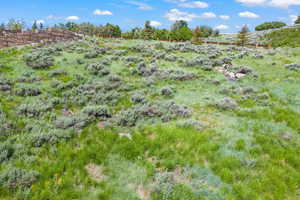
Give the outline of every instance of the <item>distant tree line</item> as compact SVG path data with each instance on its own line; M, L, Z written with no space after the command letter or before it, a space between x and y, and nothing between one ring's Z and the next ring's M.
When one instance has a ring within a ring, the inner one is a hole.
M197 28L198 33L198 38L203 37L216 36L220 35L218 30L214 30L210 27L208 26L204 26L198 27L195 29L190 29L187 22L182 20L178 20L180 21L176 21L171 27L170 30L166 29L160 29L153 27L150 25L150 21L146 21L145 24L144 28L135 28L127 32L122 33L122 36L125 38L143 39L148 40L170 40L185 41L190 40L193 38L194 32Z
M72 22L62 23L56 24L52 27L79 33L92 36L105 37L120 37L133 39L154 40L166 40L187 41L191 41L196 44L200 44L203 42L203 38L211 37L215 37L219 36L219 31L212 28L208 26L198 26L194 29L191 29L186 21L178 20L172 25L170 29L162 29L156 28L152 26L150 21L146 21L143 28L136 27L126 32L122 32L120 26L107 23L106 25L99 25L99 26L89 23L76 23ZM23 20L10 19L6 24L4 23L0 24L0 30L21 30L26 28L25 23ZM240 45L246 45L249 40L249 30L247 26L244 26L238 34L237 39L237 43ZM260 25L255 28L256 31L265 30L284 27L286 24L282 22L267 22ZM32 30L45 29L44 25L39 21L34 21L30 29ZM300 24L300 15L295 22L295 24Z

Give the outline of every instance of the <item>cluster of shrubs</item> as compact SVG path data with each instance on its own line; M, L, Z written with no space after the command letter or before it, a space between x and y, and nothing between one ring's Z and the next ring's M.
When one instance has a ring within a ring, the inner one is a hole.
M48 145L46 144L52 145L56 144L62 141L67 141L73 137L74 132L68 130L52 129L52 130L45 132L39 132L31 135L30 138L31 145L34 147L41 147L44 145Z
M4 112L0 106L0 136L12 134L10 133L12 132L14 127L12 123L7 119L7 115Z
M155 64L151 64L148 66L143 62L142 62L138 64L136 68L133 68L132 72L133 74L137 74L144 77L148 77L152 76L154 78L161 80L171 80L184 81L193 79L198 77L199 76L195 74L190 72L186 72L178 70L165 70L159 69L157 65Z
M6 142L1 142L0 145L0 165L3 161L4 162L10 159L13 155L15 150L13 145L8 141L4 141Z
M27 65L33 68L34 69L45 69L51 66L53 66L55 61L53 55L52 57L52 52L50 52L46 50L38 50L31 53L25 54L24 59Z
M109 67L111 63L112 62L108 59L103 59L99 61L91 64L89 64L86 66L86 70L90 73L94 75L98 75L103 76L110 74Z
M0 91L7 91L11 89L13 84L12 83L11 81L2 76L0 76Z
M80 105L86 105L87 101L96 104L104 104L115 105L122 96L122 91L127 90L129 90L128 89L119 76L113 75L109 75L106 80L101 80L93 79L89 80L82 84L64 93L65 98L67 98L69 102L72 102L73 104Z
M107 51L107 49L103 48L94 48L90 50L83 56L88 59L96 58L100 56L105 54Z
M300 63L294 63L292 64L288 64L284 66L287 68L287 69L296 71L300 70Z
M37 87L31 85L19 84L15 89L15 94L19 96L25 97L26 96L37 96L41 94L42 93L40 89Z
M2 170L0 174L0 185L11 189L22 188L30 187L38 178L39 177L39 173L35 171L32 171L19 168L7 168L9 169Z
M52 108L60 102L59 98L51 98L53 99L44 100L40 100L40 99L27 103L21 104L18 109L18 113L22 115L25 115L26 117L35 118L39 117L44 113L51 110Z
M19 78L18 77L17 81L22 82L32 83L33 82L39 81L40 80L39 76L38 78L33 71L26 71L24 72L23 72Z
M126 110L124 110L117 114L116 118L115 118L117 125L122 126L129 127L134 126L136 125L138 121L146 121L150 119L159 119L164 122L165 122L176 119L177 118L186 118L190 116L191 116L191 110L186 106L177 104L174 102L170 101L166 102L161 102L150 104L152 103L147 103L135 105L134 107Z
M222 110L234 110L238 108L238 104L234 99L228 97L218 100L217 104L216 102L216 107Z
M85 127L91 122L97 119L106 119L111 117L111 113L109 108L106 106L87 106L80 112L76 114L68 116L59 116L55 122L55 127L59 129L67 129L72 128L77 129L81 129Z

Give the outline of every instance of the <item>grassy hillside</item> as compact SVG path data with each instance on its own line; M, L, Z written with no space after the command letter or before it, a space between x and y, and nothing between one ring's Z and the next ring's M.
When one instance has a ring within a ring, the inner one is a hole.
M40 200L45 199L58 200L63 199L140 200L226 200L279 199L298 200L300 185L300 103L300 81L299 64L285 66L300 60L300 49L284 48L274 50L227 47L206 45L198 46L187 44L163 43L135 40L91 40L57 44L46 47L29 47L0 49L0 198L5 200L22 199Z
M272 32L267 34L263 37L263 39L268 41L268 43L272 45L274 47L300 47L300 27L298 26L299 27L289 28L285 28L278 30Z

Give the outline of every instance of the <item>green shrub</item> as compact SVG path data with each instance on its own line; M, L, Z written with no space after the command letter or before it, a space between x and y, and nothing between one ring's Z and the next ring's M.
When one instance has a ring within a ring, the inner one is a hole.
M38 179L39 173L35 171L30 171L18 168L10 168L1 172L0 177L0 185L7 187L12 189L20 187L20 188L29 187Z
M50 55L44 51L37 51L32 53L26 54L24 57L24 61L25 59L26 64L34 69L44 69L49 67L53 65L54 65L54 58Z
M66 141L72 138L73 134L73 132L69 131L58 130L54 129L55 130L50 130L49 132L43 133L40 132L35 134L31 136L31 145L34 147L40 147L46 144L54 145L61 141Z
M266 41L273 47L300 47L300 27L295 27L291 28L286 28L278 30L273 31L270 33L265 35L262 39L262 40Z
M14 149L13 145L9 142L4 142L0 143L0 163L5 162L3 161L9 160L9 158L13 155L14 151Z
M41 94L42 93L40 89L36 87L23 84L19 84L17 88L15 90L15 94L19 96L25 97L26 96L37 96Z

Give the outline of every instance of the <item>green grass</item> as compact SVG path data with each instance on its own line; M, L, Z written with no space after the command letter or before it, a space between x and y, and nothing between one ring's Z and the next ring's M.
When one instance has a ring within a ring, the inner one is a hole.
M300 29L299 27L296 27L292 28L285 28L271 32L271 33L265 35L263 38L269 41L269 44L271 44L273 48L274 47L283 47L281 46L290 47L299 47L300 45Z
M62 109L65 108L77 114L84 106L61 102L39 118L34 119L18 114L18 108L22 103L44 98L48 100L55 96L62 99L71 89L60 90L50 87L55 79L63 83L71 83L78 74L86 78L99 81L99 88L106 78L92 76L85 70L85 66L102 58L84 59L85 64L79 65L76 61L77 57L83 59L84 54L65 50L61 55L55 57L56 65L44 70L31 70L23 61L22 56L32 48L25 48L0 50L1 63L6 65L6 69L0 69L0 76L5 76L15 84L24 71L32 71L41 81L26 84L40 87L43 93L37 97L18 97L11 91L6 92L0 91L0 108L6 115L6 120L13 122L15 129L12 135L0 135L0 143L9 142L15 151L9 159L0 163L0 177L4 169L15 167L39 172L39 177L30 187L10 189L0 184L0 199L30 199L35 200L48 199L125 200L145 199L158 200L164 199L179 200L277 200L281 199L294 200L299 199L300 179L300 103L300 76L299 71L290 71L284 67L284 64L296 62L300 59L299 49L287 48L276 49L277 54L273 56L268 55L269 50L263 49L255 50L264 55L264 59L256 59L250 56L232 61L235 66L245 65L253 69L258 78L248 76L236 81L229 81L222 73L215 71L205 71L195 67L186 67L178 62L157 61L160 69L181 70L197 74L199 78L186 81L157 80L150 86L144 86L145 78L131 73L131 69L122 60L114 61L111 66L111 73L119 76L123 79L122 85L130 89L119 91L122 96L115 104L100 102L108 105L114 116L122 110L131 108L134 104L131 100L132 93L143 92L149 102L157 102L169 100L188 106L193 110L191 118L204 124L201 130L191 127L179 127L177 123L186 121L180 118L164 123L157 119L141 121L134 127L107 126L99 129L99 120L95 120L82 130L71 130L71 138L62 139L57 143L36 147L32 147L32 138L36 133L49 131L56 118L62 116ZM141 41L101 40L99 45L121 50L141 43ZM238 108L231 110L219 110L215 104L225 97L229 97L238 103ZM87 164L93 164L102 169L99 173L104 178L98 182L86 169ZM167 86L174 87L176 91L172 97L163 97L160 93L160 89ZM190 59L200 55L194 53L174 51L178 57ZM56 69L61 69L68 74L49 78L48 73ZM252 87L255 91L246 96L237 90ZM143 57L143 54L129 51L128 54ZM130 134L132 138L122 137L119 133ZM83 43L78 45L85 49L90 47ZM225 56L226 52L222 47L218 47ZM154 45L153 41L145 44ZM223 93L224 88L230 91ZM76 81L77 86L82 83Z

